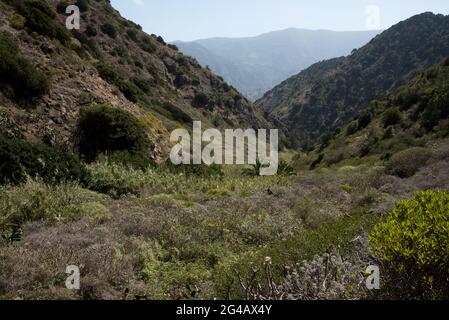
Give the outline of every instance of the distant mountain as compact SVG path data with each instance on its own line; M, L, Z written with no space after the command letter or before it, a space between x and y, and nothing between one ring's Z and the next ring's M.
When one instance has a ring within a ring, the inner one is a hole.
M362 48L353 52L350 56L317 63L297 75L290 78L267 93L256 104L261 107L274 119L285 127L294 143L295 147L307 147L316 142L322 134L331 132L348 122L352 118L368 107L371 100L384 97L393 89L403 84L419 71L431 65L440 61L449 54L449 16L437 15L430 13L425 13L415 16L392 27L376 37Z
M380 31L340 32L321 30L292 29L293 28L264 34L256 37L240 38L216 38L185 42L178 41L174 43L184 53L197 59L201 65L208 66L217 74L221 76L250 99L254 100L261 97L264 93L282 81L315 63L322 60L349 54L354 48L358 48L365 44Z

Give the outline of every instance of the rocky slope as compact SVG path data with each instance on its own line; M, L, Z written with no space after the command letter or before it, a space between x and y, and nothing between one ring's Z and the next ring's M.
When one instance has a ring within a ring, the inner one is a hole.
M87 108L93 104L109 104L132 113L147 125L149 136L153 144L151 152L155 159L160 160L167 156L169 131L180 126L189 127L192 120L202 120L205 126L226 127L269 127L261 112L239 93L210 71L200 66L195 59L185 56L174 47L166 44L161 37L145 34L138 25L121 17L107 0L59 1L26 0L22 1L1 1L0 6L0 32L17 46L18 54L44 73L49 78L49 88L44 93L27 100L14 98L8 89L16 84L3 80L0 92L0 121L4 124L2 134L25 137L31 140L60 145L69 150L73 148L75 137L74 133L80 109ZM77 3L81 10L80 30L67 31L64 27L66 19L65 11L66 5Z
M270 113L271 117L281 122L289 132L295 147L307 148L315 143L323 133L329 133L336 129L369 106L369 102L374 99L384 97L393 89L403 84L419 71L431 65L440 61L449 54L449 16L437 15L430 13L423 13L400 23L379 35L364 47L355 51L348 57L321 62L298 74L285 81L267 93L256 104Z

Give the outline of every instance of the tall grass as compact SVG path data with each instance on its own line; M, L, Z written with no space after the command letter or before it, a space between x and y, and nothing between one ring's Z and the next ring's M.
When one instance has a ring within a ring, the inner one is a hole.
M179 172L169 170L163 167L151 168L145 171L133 169L117 163L98 162L93 164L89 165L90 177L88 188L92 190L108 194L114 197L118 197L128 194L140 195L165 194L197 194L202 193L206 194L213 190L226 190L242 195L249 195L262 190L266 190L275 185L289 185L293 182L293 177L282 177L276 176L248 178L234 175L226 175L223 177L217 177L205 178L201 176L192 175L188 175L181 171Z
M22 185L14 187L0 187L0 231L4 231L14 227L18 227L27 222L39 221L44 220L54 222L71 221L87 215L100 217L108 214L108 211L103 204L107 196L83 189L78 184L72 183L66 183L54 186L48 185L40 181L29 180Z

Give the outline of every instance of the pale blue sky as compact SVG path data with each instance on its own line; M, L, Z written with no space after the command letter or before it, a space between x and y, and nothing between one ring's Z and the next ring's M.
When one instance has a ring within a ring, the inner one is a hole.
M268 32L292 27L312 29L353 30L365 30L373 27L372 21L367 27L367 7L373 5L379 7L379 25L380 29L385 29L398 22L418 13L429 11L437 13L449 14L449 0L444 0L112 0L113 5L123 16L142 25L146 32L161 35L168 41L181 40L192 40L213 37L236 37L253 36Z

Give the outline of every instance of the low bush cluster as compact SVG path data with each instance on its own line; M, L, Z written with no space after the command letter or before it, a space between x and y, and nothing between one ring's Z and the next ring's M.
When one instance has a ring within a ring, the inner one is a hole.
M408 299L447 299L449 295L449 256L447 252L449 245L448 231L449 227L449 194L441 191L425 191L416 193L413 199L399 202L389 214L386 220L375 228L370 237L373 253L384 261L385 287L386 294L391 298Z
M428 163L432 156L432 150L426 148L418 147L407 149L393 155L389 160L386 165L386 172L392 175L397 176L401 178L407 178L413 176L417 171Z
M128 100L134 103L138 101L141 91L139 87L132 82L125 80L123 76L116 69L103 62L101 62L96 65L97 70L102 78L106 81L116 86L124 95Z
M12 96L17 100L29 99L43 94L48 91L50 84L49 77L44 73L36 68L33 63L20 55L17 45L4 33L0 33L0 55L1 59L0 64L0 88L7 92L10 91Z
M430 131L437 125L441 119L445 119L449 117L449 92L448 88L444 88L446 89L436 92L427 104L425 109L421 117L421 122L424 128Z
M27 177L35 178L38 177L47 183L58 183L66 181L79 181L83 182L87 177L87 171L84 165L73 156L57 149L43 145L31 143L20 139L10 139L0 138L0 184L17 184L26 181Z
M81 156L88 162L93 162L99 154L104 153L118 151L127 151L132 154L145 153L149 143L144 126L131 114L125 111L114 108L108 105L95 105L87 109L82 110L80 116L78 124L78 149Z
M394 108L394 107L385 111L382 117L382 123L384 127L385 128L389 127L387 126L398 124L402 119L402 114L398 107Z
M19 0L17 1L11 1L18 11L25 19L25 27L30 31L52 38L57 39L64 44L68 43L70 39L70 34L66 28L56 19L56 14L46 1L40 0Z
M117 37L117 31L115 26L109 23L106 23L101 26L101 31L105 34L114 39Z

